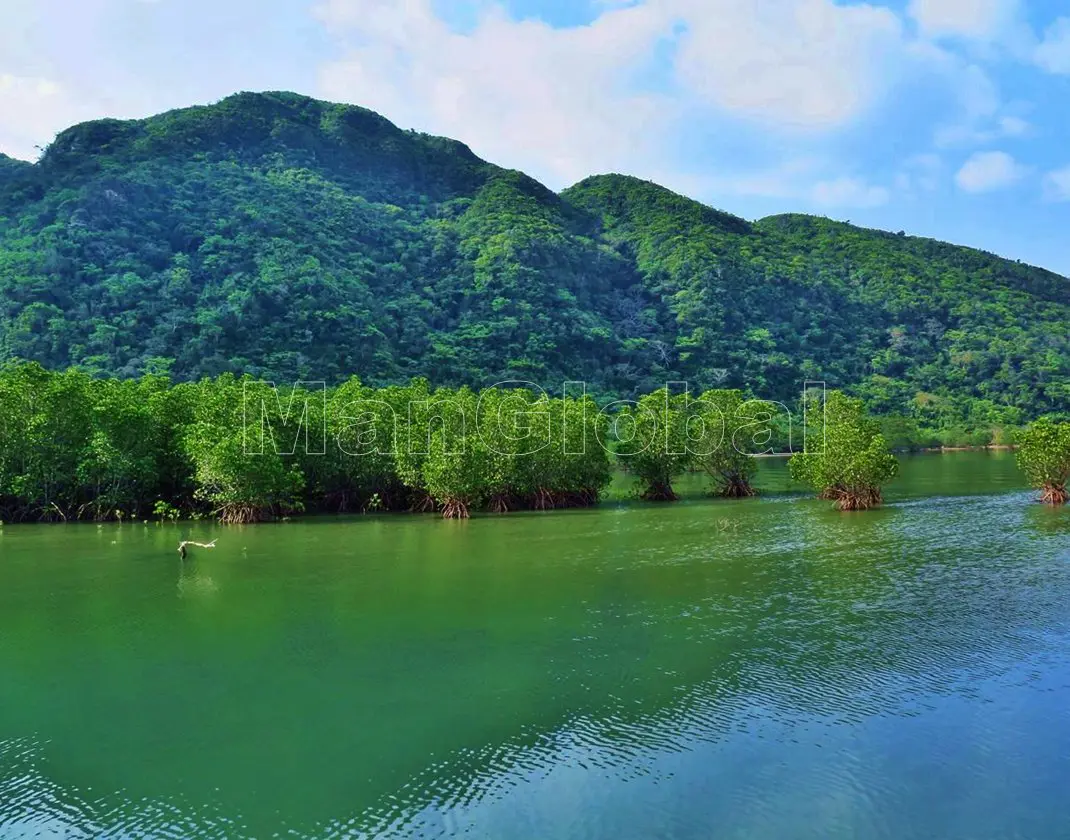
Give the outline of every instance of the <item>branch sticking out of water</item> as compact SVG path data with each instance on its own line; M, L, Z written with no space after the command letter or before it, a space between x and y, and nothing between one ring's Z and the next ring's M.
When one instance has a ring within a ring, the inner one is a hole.
M215 547L216 540L214 540L210 543L203 543L192 541L184 541L179 544L178 551L183 559L187 554L186 546L196 546L196 547L209 549Z

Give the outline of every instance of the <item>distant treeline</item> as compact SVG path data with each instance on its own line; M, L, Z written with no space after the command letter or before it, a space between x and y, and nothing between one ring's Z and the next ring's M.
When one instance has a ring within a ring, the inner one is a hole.
M166 377L150 375L137 379L94 378L81 371L51 372L34 363L13 363L0 368L0 516L9 521L214 516L228 522L258 521L304 511L438 510L448 517L464 517L474 510L544 509L594 504L610 481L615 461L636 476L646 499L673 499L672 479L687 470L703 470L711 477L712 490L729 496L750 495L751 453L770 451L787 442L787 407L745 399L741 391L711 391L697 397L660 390L632 403L602 409L587 395L557 398L523 389L436 389L420 378L407 385L372 388L354 378L334 389L285 387L228 374L198 382L172 384Z

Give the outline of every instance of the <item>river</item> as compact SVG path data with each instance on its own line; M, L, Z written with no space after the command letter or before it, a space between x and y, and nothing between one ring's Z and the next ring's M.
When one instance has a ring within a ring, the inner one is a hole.
M1070 838L1070 509L1044 509L1022 485L1009 452L908 456L882 510L844 515L791 490L783 461L762 462L759 500L704 500L697 477L683 482L685 501L661 506L615 499L595 509L443 521L433 516L322 518L242 528L205 523L6 526L0 532L0 837L455 837L519 840L654 838L863 838ZM181 559L174 549L187 538L218 543Z

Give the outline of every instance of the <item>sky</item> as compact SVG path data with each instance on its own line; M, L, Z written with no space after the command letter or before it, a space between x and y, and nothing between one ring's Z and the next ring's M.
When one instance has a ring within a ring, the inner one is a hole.
M495 164L522 169L557 190L595 173L620 172L650 179L721 209L752 219L780 212L802 212L971 245L1070 275L1070 10L1067 0L902 0L864 3L829 0L13 0L0 0L0 152L32 161L57 132L77 122L106 116L141 117L176 107L214 102L238 90L287 90L375 109L400 126L455 137Z

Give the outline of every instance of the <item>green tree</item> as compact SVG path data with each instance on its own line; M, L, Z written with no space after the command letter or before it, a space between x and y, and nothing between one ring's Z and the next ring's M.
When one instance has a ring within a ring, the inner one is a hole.
M687 433L686 395L671 395L666 387L640 398L634 406L628 406L620 414L617 421L619 441L617 451L618 457L627 469L639 478L643 485L641 498L651 501L673 501L678 498L672 487L673 480L688 468L691 458Z
M481 436L476 422L478 398L470 389L462 388L451 395L449 410L442 413L441 422L436 423L431 435L429 451L422 469L428 491L440 508L445 518L469 518L471 511L485 501L496 483L494 479L495 455Z
M312 465L319 477L320 491L329 508L334 510L367 509L372 499L378 498L377 505L389 509L406 503L407 496L395 470L395 450L405 417L398 415L397 399L382 399L388 395L364 385L357 377L352 377L331 393L328 403L327 446L329 458L314 459Z
M1070 499L1067 484L1070 479L1070 422L1059 423L1047 418L1042 418L1031 425L1017 436L1018 447L1017 460L1019 467L1025 474L1033 487L1041 490L1041 501L1053 505L1065 504Z
M838 510L862 510L880 505L882 501L881 485L892 479L898 473L898 461L889 451L877 421L865 415L862 400L848 397L837 390L828 393L823 410L816 405L816 412L822 418L817 429L808 429L804 451L795 454L789 462L792 478L815 488L822 498L835 500Z
M146 376L139 380L94 380L89 388L92 426L91 436L79 459L77 474L85 500L78 510L79 515L89 512L97 519L126 515L140 516L148 513L150 505L158 498L166 453L164 449L167 439L161 416L154 410L156 402L168 389L168 382L164 377Z
M195 497L210 503L213 513L224 523L247 523L273 518L302 508L301 496L304 485L304 477L297 464L279 454L273 441L265 433L263 419L258 411L246 412L246 401L273 401L276 395L266 384L250 378L237 380L229 373L198 384L192 422L184 429L183 446L194 467Z
M747 410L747 402L740 390L710 390L688 405L689 426L695 430L689 436L694 465L711 479L713 492L726 498L742 498L757 495L750 483L757 469L756 461L739 439L751 418Z
M72 370L54 374L32 363L7 365L0 375L0 423L2 427L0 449L0 495L7 498L10 509L8 516L17 519L33 518L43 520L66 519L77 514L77 509L84 498L78 476L79 463L93 437L90 389L92 380L84 373Z

